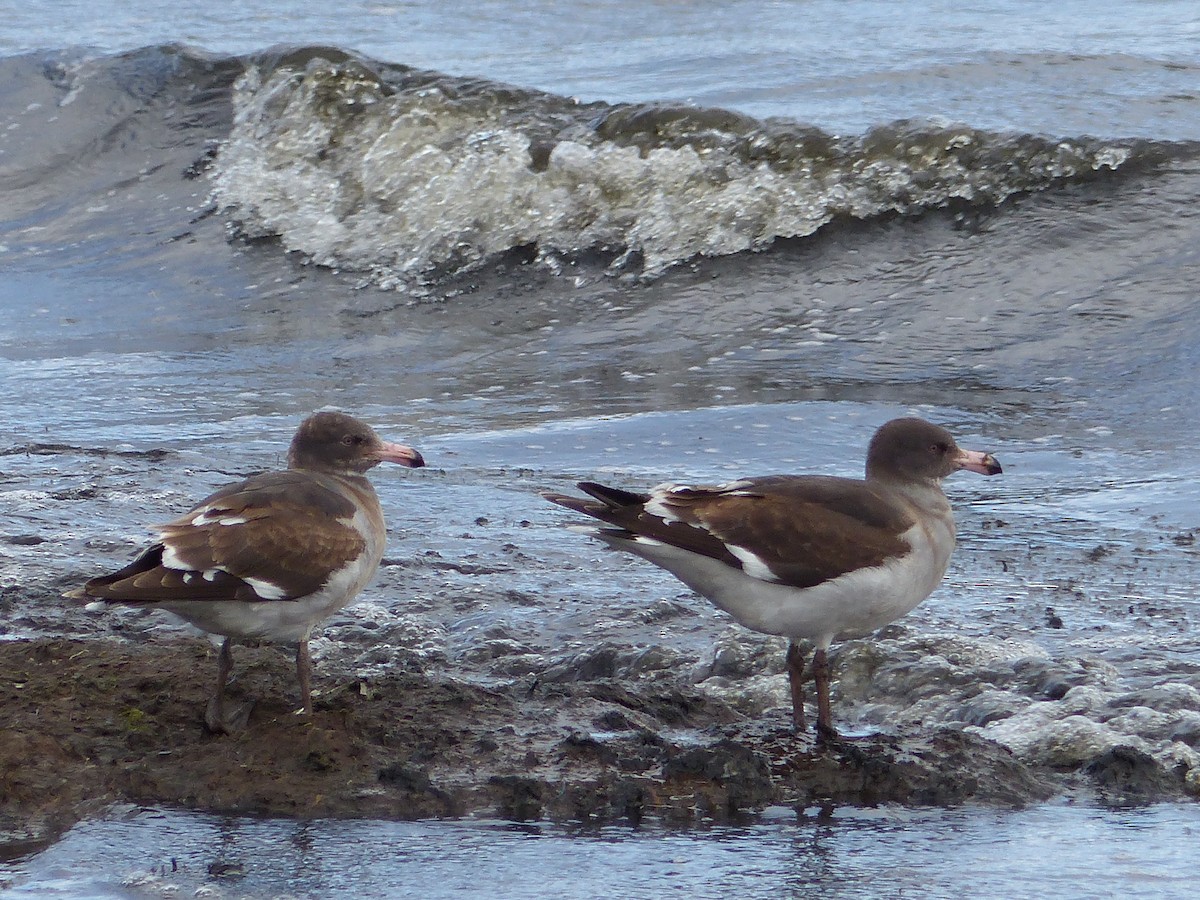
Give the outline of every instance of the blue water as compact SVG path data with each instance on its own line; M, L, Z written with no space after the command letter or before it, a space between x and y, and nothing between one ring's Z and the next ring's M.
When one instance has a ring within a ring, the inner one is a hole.
M815 808L798 817L788 810L768 810L756 824L683 831L654 828L573 828L488 821L418 824L382 822L263 822L142 809L78 825L49 851L0 868L0 896L121 898L166 896L422 898L426 900L475 896L512 898L607 897L778 898L1008 898L1080 897L1181 898L1194 896L1194 859L1191 847L1200 831L1200 810L1189 803L1113 811L1057 804L1024 811L842 810L824 819Z
M78 45L112 51L178 41L223 53L247 53L276 44L322 44L357 50L379 59L455 74L478 76L591 100L621 101L670 100L736 109L759 117L783 115L836 131L859 132L874 124L912 117L966 122L978 127L1062 134L1136 135L1175 140L1199 138L1200 19L1191 0L1133 2L1076 0L1033 7L1021 0L984 3L725 0L637 5L617 0L592 2L351 0L334 5L288 0L239 5L204 2L83 2L6 4L0 27L0 55Z

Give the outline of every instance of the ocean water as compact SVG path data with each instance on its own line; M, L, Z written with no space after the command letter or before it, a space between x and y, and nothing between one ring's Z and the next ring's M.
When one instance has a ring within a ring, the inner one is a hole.
M1050 891L1059 896L1187 897L1192 889L1190 842L1195 839L1195 818L1176 805L1108 812L1053 805L1019 814L1004 811L844 810L830 817L769 808L758 823L693 831L620 827L582 828L483 821L423 824L376 822L265 822L132 809L75 827L57 846L1 875L13 880L10 897L277 897L450 898L485 895L512 898L623 896L643 900L671 896L773 898L782 896L934 898L983 897L1042 898ZM1161 841L1163 832L1176 832L1177 841Z
M841 713L867 727L952 723L981 730L1035 764L1076 765L1108 746L1133 746L1168 764L1200 772L1200 664L1196 663L1200 313L1200 14L1190 2L1024 4L772 2L359 2L326 7L280 0L233 8L213 3L10 3L0 20L0 469L2 586L47 594L124 556L159 517L238 475L277 463L299 417L327 404L351 410L426 453L430 470L377 478L397 556L431 549L499 573L500 589L464 572L416 588L426 602L411 615L386 571L359 605L419 619L454 673L503 678L461 661L499 628L552 661L591 640L670 646L703 668L718 643L747 639L662 573L631 559L610 570L536 493L595 476L629 485L788 471L857 474L870 430L897 413L932 417L1005 463L1003 478L951 480L961 542L943 588L880 642L846 645ZM1177 873L1200 819L1196 806L1168 804L1137 811L1058 805L1023 811L852 812L827 834L789 813L744 830L579 834L548 826L534 836L595 875L578 893L597 896L627 853L652 871L644 896L711 891L714 866L754 896L947 895L979 871L972 896L1031 896L1012 848L1038 848L1054 833L1081 864L1038 873L1059 892L1185 896ZM4 893L123 897L193 886L224 829L237 832L250 877L203 887L233 896L362 896L396 878L433 890L438 870L417 852L364 862L361 845L433 846L509 878L516 832L501 825L235 822L158 811L83 823L47 850L0 867ZM5 635L81 628L5 593ZM256 846L308 829L323 840L294 839L293 873L258 868ZM689 608L676 633L647 632L636 611L662 597ZM169 869L163 834L191 848L183 881L130 884L131 873ZM1049 702L1018 674L1033 665L1076 686ZM869 648L883 661L870 683L854 682L854 659ZM545 599L537 617L502 600L507 587ZM133 853L117 862L100 850L114 841ZM987 683L986 711L967 687ZM499 548L520 545L520 567Z

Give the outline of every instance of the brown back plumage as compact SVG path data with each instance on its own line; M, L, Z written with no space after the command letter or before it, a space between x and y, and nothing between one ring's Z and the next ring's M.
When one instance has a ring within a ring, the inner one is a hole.
M771 476L744 480L726 486L657 489L651 494L636 494L587 482L578 484L593 500L558 494L543 495L549 500L614 526L603 535L614 542L645 537L721 561L742 570L745 564L729 547L750 548L779 582L796 587L810 587L866 565L876 565L909 552L910 547L899 535L914 523L912 517L887 499L886 492L856 480L821 476ZM655 511L646 511L646 504L653 502Z
M360 533L348 523L356 509L332 477L305 472L270 472L220 489L183 516L160 527L160 540L120 571L90 580L83 589L87 596L126 602L161 602L171 600L232 600L293 599L317 591L327 578L331 567L337 569L355 559L366 545ZM263 597L247 579L276 586L281 596ZM170 554L172 566L163 566L164 551ZM375 494L363 478L360 489Z

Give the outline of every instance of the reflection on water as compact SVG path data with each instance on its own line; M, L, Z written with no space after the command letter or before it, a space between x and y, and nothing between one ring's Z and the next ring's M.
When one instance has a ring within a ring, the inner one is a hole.
M134 810L78 825L49 850L0 866L0 885L6 896L123 898L162 896L380 898L536 897L723 898L813 897L1030 898L1095 895L1167 898L1193 896L1194 841L1200 829L1200 807L1166 804L1119 811L1061 804L1020 811L894 809L817 811L772 810L752 825L675 832L665 828L526 826L491 821L415 823L230 819L165 810Z

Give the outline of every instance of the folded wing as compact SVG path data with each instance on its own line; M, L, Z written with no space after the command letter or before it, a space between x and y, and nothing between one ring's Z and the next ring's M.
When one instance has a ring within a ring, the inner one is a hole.
M915 517L877 488L855 480L821 476L776 476L743 480L715 487L662 485L645 494L635 494L592 483L578 485L594 500L551 494L548 499L614 526L602 533L609 541L656 541L719 560L757 578L797 587L810 587L861 568L877 566L910 553L911 547L901 535L915 523Z
M189 600L287 601L313 593L327 581L330 574L355 560L364 551L365 540L353 523L357 509L331 478L287 471L258 476L215 492L187 514L159 528L159 540L121 571L93 579L83 587L87 597L147 603Z

